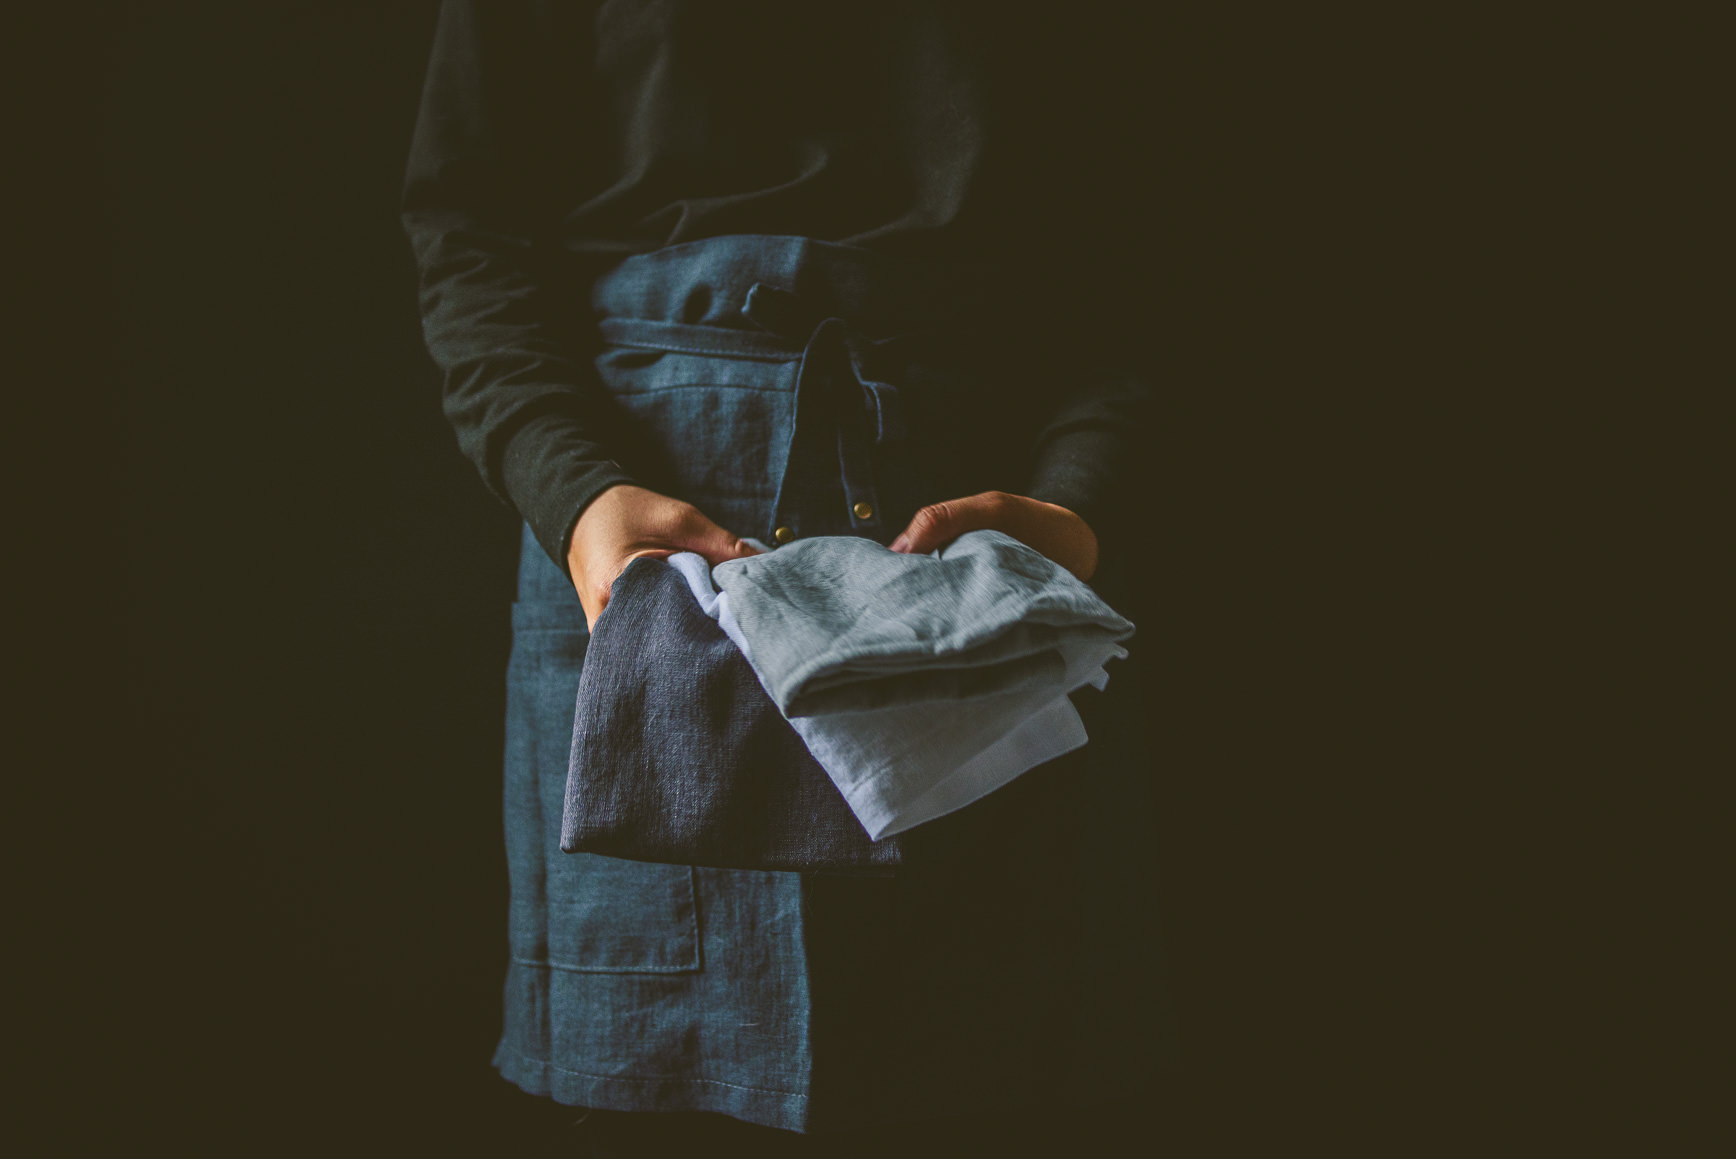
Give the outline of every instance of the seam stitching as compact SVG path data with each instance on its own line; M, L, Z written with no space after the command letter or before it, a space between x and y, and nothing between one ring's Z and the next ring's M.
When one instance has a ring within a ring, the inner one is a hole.
M575 1076L609 1082L673 1082L715 1085L740 1090L771 1094L807 1101L808 1095L797 1092L732 1083L722 1080L683 1075L641 1076L603 1075L577 1070L528 1056L514 1048L507 1048L509 1053L522 1062Z

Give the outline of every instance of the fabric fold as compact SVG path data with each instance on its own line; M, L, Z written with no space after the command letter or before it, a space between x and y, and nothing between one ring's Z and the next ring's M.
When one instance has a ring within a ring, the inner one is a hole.
M853 709L853 695L881 702L863 707L982 697L1022 687L1047 686L1062 677L1063 668L1052 663L1058 652L1087 641L1117 642L1130 636L1134 626L1063 568L1001 531L971 531L929 555L898 554L866 538L828 535L797 541L768 554L729 561L714 570L715 586L730 594L745 638L758 643L755 667L773 700L789 717ZM970 674L952 688L936 675L952 671Z
M612 586L610 602L592 632L578 686L561 829L561 850L637 860L736 869L889 871L901 861L896 840L873 841L836 787L765 693L741 651L692 596L681 571L653 558L635 559Z
M697 606L718 623L872 838L885 838L969 804L1037 766L1084 745L1088 738L1068 695L1088 685L1101 689L1107 680L1104 664L1127 654L1121 644L1135 629L1090 588L1041 554L998 531L975 531L926 556L897 553L862 537L818 537L711 568L695 553L681 553L668 560L686 579Z

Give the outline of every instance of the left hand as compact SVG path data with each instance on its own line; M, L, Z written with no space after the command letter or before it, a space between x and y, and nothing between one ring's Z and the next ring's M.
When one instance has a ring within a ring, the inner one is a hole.
M993 491L931 505L918 511L907 528L890 545L892 551L927 554L967 531L989 529L1001 531L1064 567L1082 581L1088 581L1098 564L1098 542L1095 533L1080 516L1065 507L1022 496Z

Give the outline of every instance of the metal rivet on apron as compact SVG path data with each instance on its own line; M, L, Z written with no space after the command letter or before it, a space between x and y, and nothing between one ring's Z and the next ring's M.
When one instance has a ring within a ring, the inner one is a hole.
M873 508L868 502L858 502L853 505L852 511L857 518L866 520L872 517L873 513Z
M796 534L793 529L788 526L780 526L774 530L773 535L777 543L782 544L787 544L795 538Z

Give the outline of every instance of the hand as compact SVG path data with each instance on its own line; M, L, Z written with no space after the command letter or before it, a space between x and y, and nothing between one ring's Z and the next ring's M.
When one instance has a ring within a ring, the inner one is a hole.
M664 558L683 551L695 551L714 566L727 560L759 554L756 550L688 504L631 484L617 484L604 491L586 507L573 530L567 558L568 568L589 625L594 626L609 600L611 585L634 558Z
M1064 567L1082 581L1089 581L1098 563L1098 540L1084 519L1065 507L1018 495L993 491L928 506L918 511L908 527L890 545L893 551L926 554L948 543L966 531L988 529L1001 531Z

